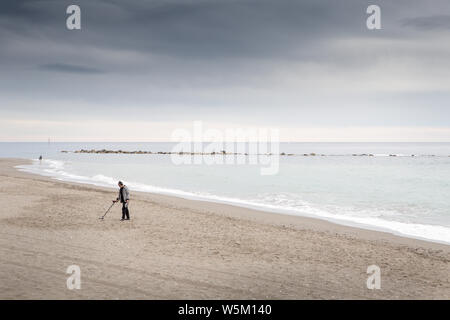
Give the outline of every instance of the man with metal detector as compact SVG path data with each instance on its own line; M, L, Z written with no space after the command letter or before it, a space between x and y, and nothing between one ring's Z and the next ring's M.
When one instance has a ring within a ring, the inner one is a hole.
M121 221L128 220L130 220L128 205L129 203L129 191L127 187L121 182L123 181L119 181L118 183L119 189L120 187L119 194L117 198L117 199L113 201L114 203L120 201L122 204L122 217Z

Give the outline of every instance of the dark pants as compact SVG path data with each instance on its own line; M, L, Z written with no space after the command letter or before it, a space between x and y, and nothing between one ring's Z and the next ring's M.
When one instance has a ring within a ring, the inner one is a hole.
M129 214L128 204L125 202L123 203L122 204L122 219L130 219Z

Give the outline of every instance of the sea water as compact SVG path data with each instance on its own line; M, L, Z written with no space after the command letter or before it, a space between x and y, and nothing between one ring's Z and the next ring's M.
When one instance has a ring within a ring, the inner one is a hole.
M247 164L204 164L177 165L173 163L170 155L154 154L100 154L61 152L82 149L140 150L156 152L161 151L171 151L175 143L0 143L0 157L11 157L33 159L33 164L21 166L17 169L52 177L56 179L112 187L116 187L118 179L124 181L132 191L139 191L166 194L187 198L226 203L284 214L315 217L343 224L390 232L395 234L450 244L450 143L280 143L279 152L299 154L300 156L281 156L279 160L279 172L274 175L261 175L260 166ZM374 156L355 156L354 154L371 154ZM302 156L313 152L317 156ZM42 154L43 161L36 160Z

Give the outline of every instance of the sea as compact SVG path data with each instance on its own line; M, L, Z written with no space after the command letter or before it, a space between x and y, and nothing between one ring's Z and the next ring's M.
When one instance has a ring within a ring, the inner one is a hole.
M281 143L277 154L258 156L277 163L277 170L271 174L262 174L261 167L267 166L267 162L254 163L244 160L251 155L214 155L226 161L203 161L204 155L193 155L194 161L181 163L174 161L173 155L157 153L173 151L177 143L167 142L130 143L108 142L75 142L24 143L0 143L0 157L31 159L32 164L17 166L19 170L50 177L57 180L76 182L106 187L117 188L117 181L122 180L133 191L170 195L183 198L224 203L282 214L319 218L340 224L381 231L408 237L450 244L450 143L304 143ZM82 149L93 150L151 151L153 154L79 153L73 152ZM37 160L42 155L43 161Z

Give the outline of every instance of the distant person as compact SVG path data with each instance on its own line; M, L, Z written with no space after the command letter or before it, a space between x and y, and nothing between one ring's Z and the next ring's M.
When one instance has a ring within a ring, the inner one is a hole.
M117 182L120 189L119 190L119 195L116 200L113 201L116 202L120 201L122 204L122 217L121 221L128 220L130 220L128 205L129 205L129 191L128 187L123 184L122 181Z
M43 158L41 154L39 157L39 160L41 163Z

